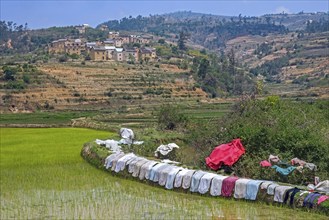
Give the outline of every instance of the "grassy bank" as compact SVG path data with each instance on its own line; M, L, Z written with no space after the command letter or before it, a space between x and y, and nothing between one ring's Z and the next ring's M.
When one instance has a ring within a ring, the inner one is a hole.
M220 217L224 219L252 219L256 218L267 219L284 219L294 215L296 219L326 219L325 216L297 211L273 206L266 206L257 203L241 202L216 198L211 198L168 191L143 184L134 181L117 178L93 167L80 157L81 146L86 142L98 138L104 139L116 135L106 132L71 128L29 129L1 128L1 141L0 168L1 192L0 196L1 202L1 219L34 219L38 218L59 219L138 219L207 219Z

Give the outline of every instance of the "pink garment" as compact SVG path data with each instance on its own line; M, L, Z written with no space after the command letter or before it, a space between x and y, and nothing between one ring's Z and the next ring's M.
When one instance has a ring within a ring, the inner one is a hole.
M320 196L317 203L318 205L323 202L329 199L329 196L323 195L321 196Z
M266 160L264 160L260 162L260 165L263 167L271 167L272 166L271 163Z
M233 177L229 177L223 180L222 185L221 195L225 197L230 197L232 194L234 187L235 189L235 185L236 181L240 178L236 177L232 176Z
M232 142L225 144L220 145L216 147L206 159L206 162L207 166L214 170L218 170L223 164L226 165L231 166L239 159L241 155L245 153L245 149L242 144L240 139L233 139Z

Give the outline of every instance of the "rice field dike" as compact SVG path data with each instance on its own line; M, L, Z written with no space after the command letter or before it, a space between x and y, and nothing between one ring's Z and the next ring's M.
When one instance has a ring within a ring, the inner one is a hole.
M118 178L94 167L85 161L79 154L84 143L96 139L117 138L116 133L80 128L1 128L0 163L0 199L1 203L0 214L0 219L293 219L328 219L328 217L319 214L262 204L255 202L234 201L229 199L213 198L170 191L151 186L127 179Z

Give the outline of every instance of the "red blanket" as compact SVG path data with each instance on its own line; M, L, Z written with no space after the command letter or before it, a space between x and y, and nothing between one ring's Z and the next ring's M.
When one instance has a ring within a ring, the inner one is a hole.
M206 158L206 162L207 166L214 170L218 170L223 164L226 165L231 166L239 159L241 155L245 153L245 149L242 144L240 139L234 139L232 142L225 144L220 145L215 148L212 152L209 157Z

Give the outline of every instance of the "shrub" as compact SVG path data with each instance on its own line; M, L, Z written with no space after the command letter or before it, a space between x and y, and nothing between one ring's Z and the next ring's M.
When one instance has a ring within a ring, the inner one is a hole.
M286 178L282 178L273 172L264 173L260 168L259 163L262 160L267 159L270 154L279 155L281 159L289 162L292 158L297 157L308 162L315 163L318 167L317 175L322 179L327 179L329 175L329 157L328 134L329 128L328 123L329 115L327 110L329 107L329 101L320 101L310 102L302 101L298 102L281 100L277 97L269 97L264 100L245 100L236 104L232 112L222 119L202 126L198 125L194 126L188 138L199 153L200 157L200 165L204 165L204 158L210 154L214 147L222 143L226 143L235 138L241 138L246 150L246 154L232 167L238 175L262 179L266 178L300 184L310 180L314 173L305 173L302 175L293 175Z
M174 130L186 128L187 124L189 120L187 116L182 113L179 107L180 106L166 105L162 105L160 109L158 117L158 124L160 129L165 130Z

